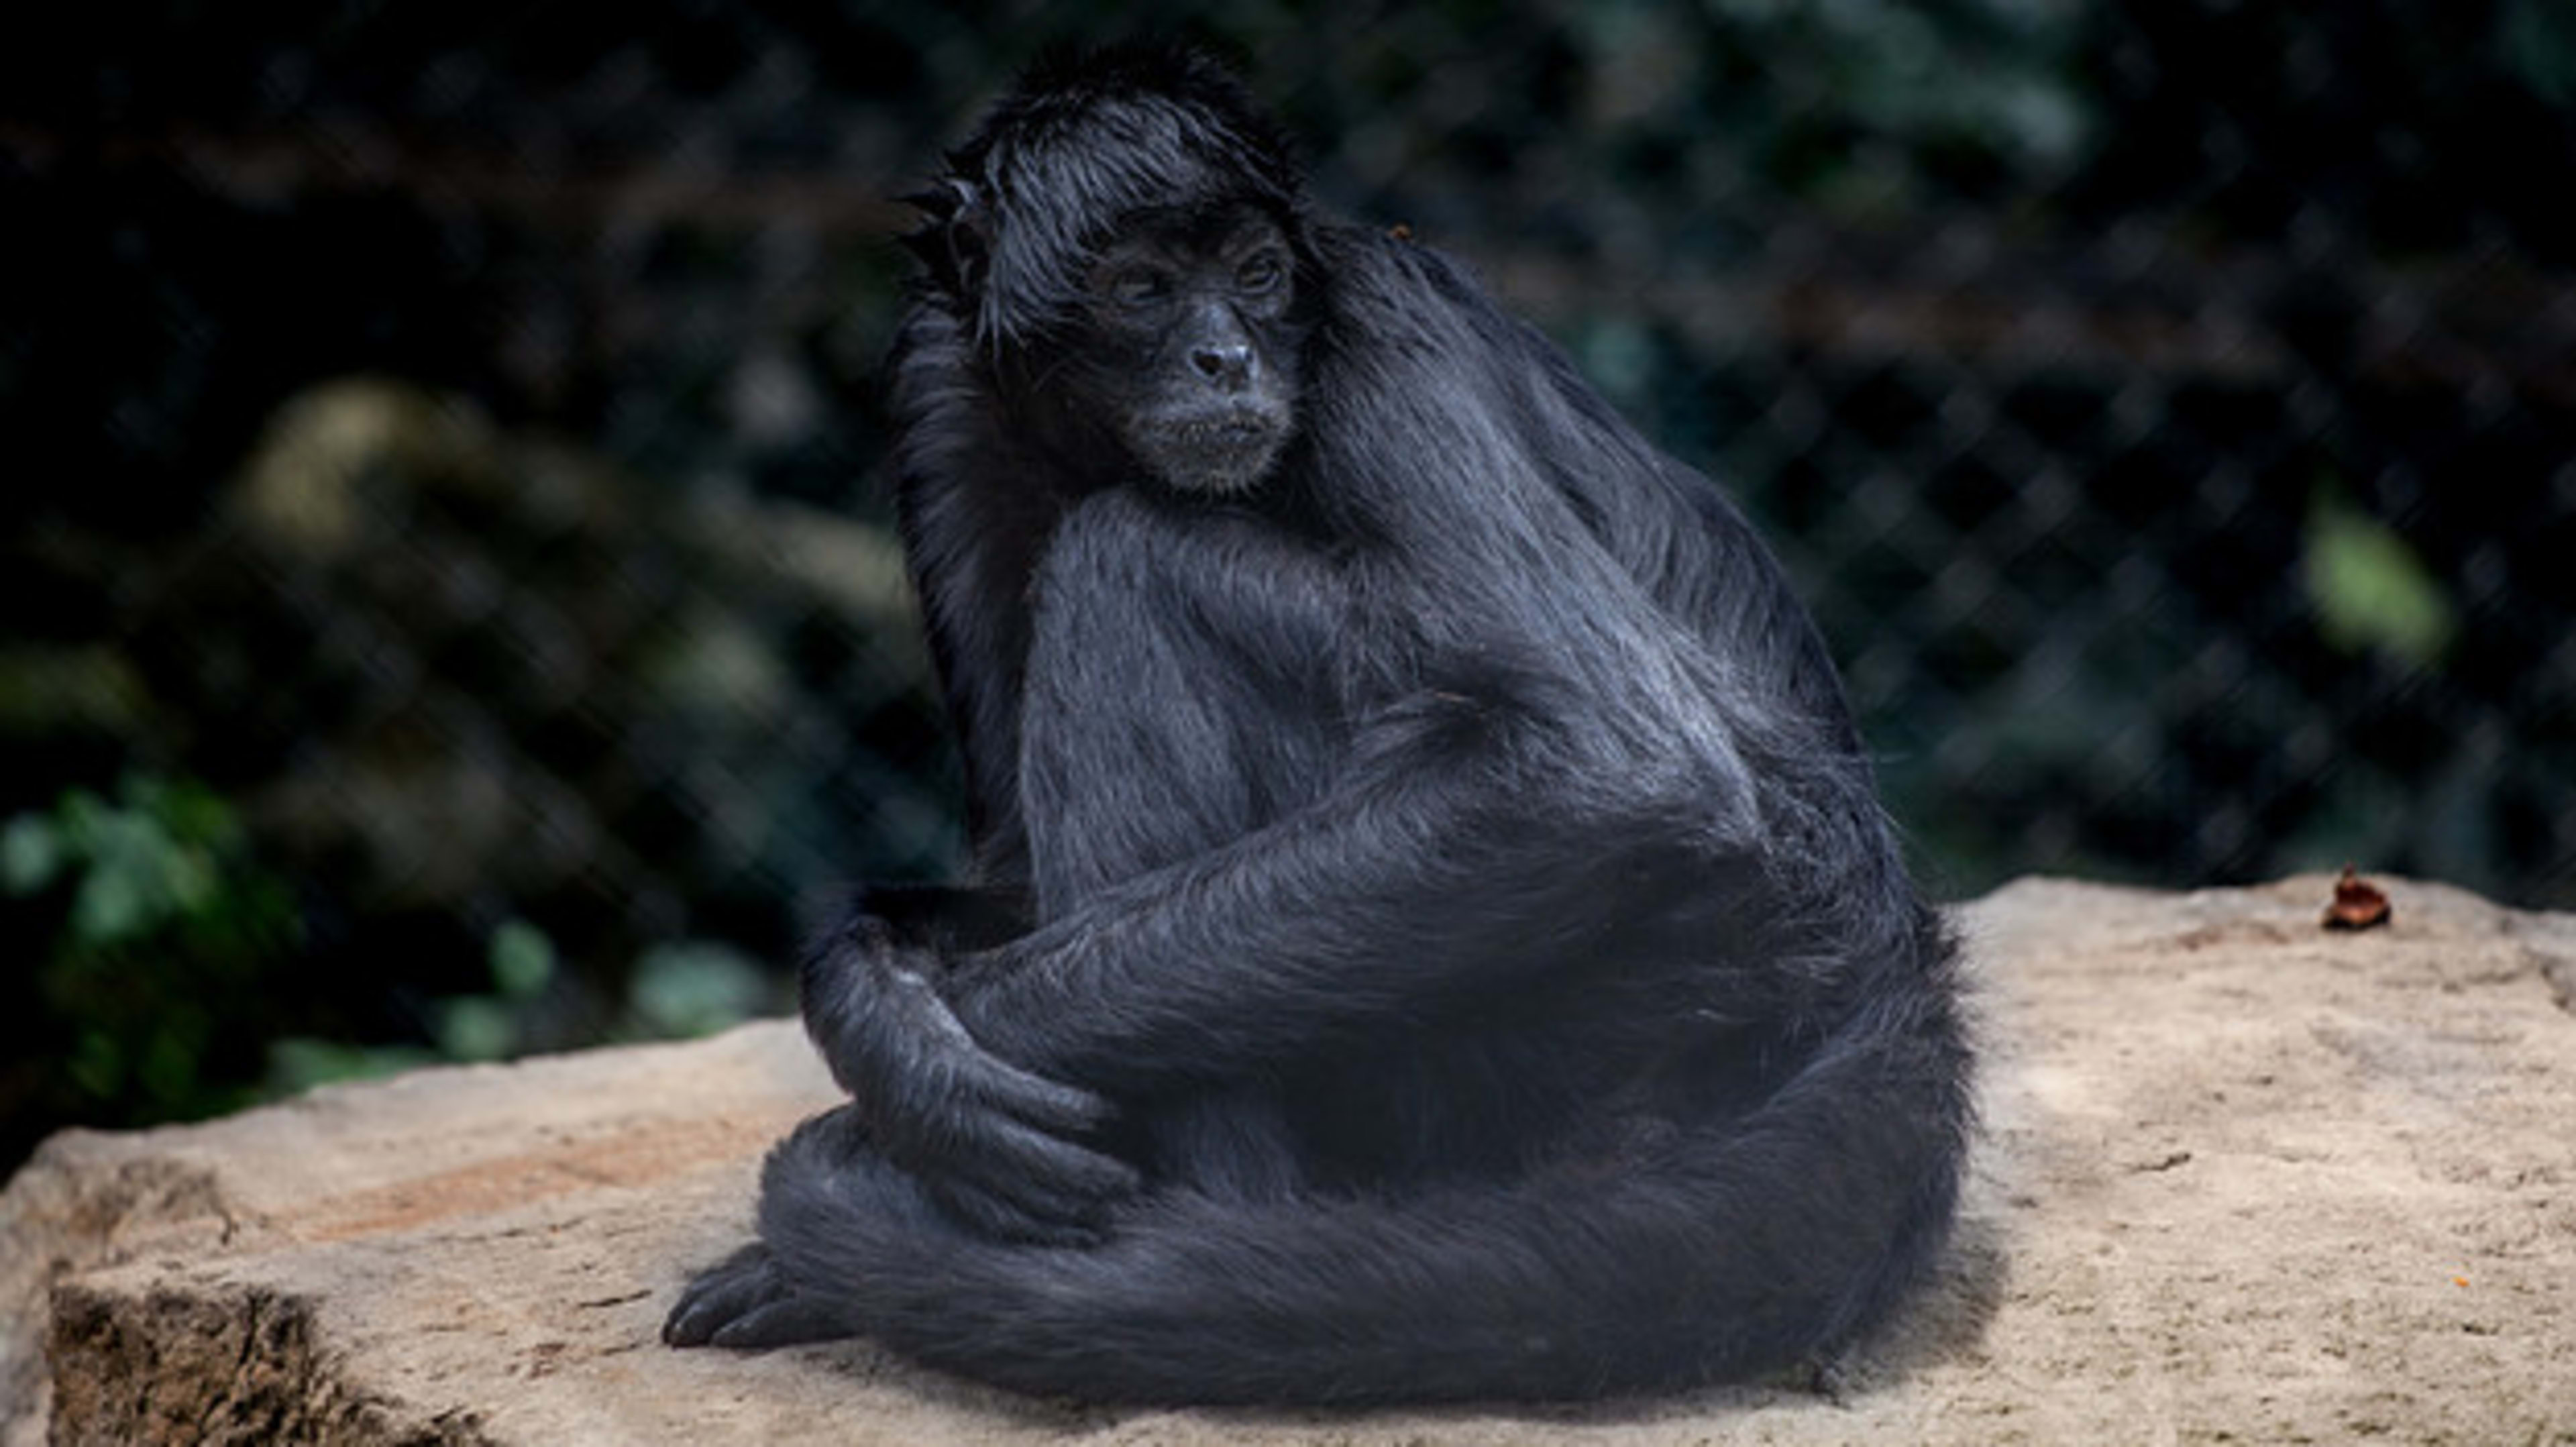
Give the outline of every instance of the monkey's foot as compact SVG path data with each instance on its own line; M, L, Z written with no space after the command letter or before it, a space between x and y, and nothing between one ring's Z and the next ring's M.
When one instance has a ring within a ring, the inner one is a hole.
M851 1336L856 1330L819 1300L799 1293L765 1245L755 1241L700 1274L687 1285L665 1322L662 1334L667 1345L680 1348L708 1345L736 1349L755 1350Z

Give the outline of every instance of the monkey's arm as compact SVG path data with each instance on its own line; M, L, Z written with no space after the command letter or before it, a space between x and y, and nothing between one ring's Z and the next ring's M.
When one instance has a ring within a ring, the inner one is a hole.
M1015 887L911 884L869 887L844 913L841 929L861 918L880 919L896 943L934 951L944 956L991 948L1027 932L1033 925L1031 903L1026 890Z
M803 1012L809 1033L852 1102L847 1108L869 1148L916 1176L936 1200L991 1235L1064 1246L1095 1240L1103 1209L1137 1183L1132 1169L1083 1143L1112 1115L1110 1103L1094 1093L1042 1076L998 1057L969 1037L942 996L942 961L932 950L904 941L885 919L856 913L813 943L803 965Z
M958 319L946 305L925 303L909 314L889 364L897 414L909 419L893 456L898 524L945 701L958 728L968 791L968 826L977 854L986 866L1014 872L1024 867L1017 779L1021 667L1029 641L1028 580L1062 503L1045 484L1048 471L1021 452Z
M1584 820L1579 806L1516 791L1434 746L1375 770L1304 811L1221 849L1116 886L1028 936L960 963L946 992L966 1029L999 1056L1039 1073L1115 1094L1248 1072L1328 1046L1402 1034L1423 1018L1517 989L1551 968L1612 958L1631 944L1623 930L1746 930L1747 900L1761 898L1757 867L1711 854L1691 823L1647 808Z

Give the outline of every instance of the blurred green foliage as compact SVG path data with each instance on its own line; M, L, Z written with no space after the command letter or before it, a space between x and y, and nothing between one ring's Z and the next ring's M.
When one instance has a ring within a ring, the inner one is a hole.
M193 783L131 774L110 798L82 789L69 790L48 810L18 814L0 828L0 885L12 896L39 903L57 920L35 966L36 1004L61 1026L57 1055L15 1062L12 1073L60 1074L45 1090L86 1118L130 1122L202 1115L237 1105L251 1094L237 1063L244 1043L228 1039L227 1025L260 1017L257 994L272 963L298 945L299 923L288 889L251 860L243 827L222 799Z
M2561 0L2505 0L2498 20L2496 46L2506 64L2536 96L2558 106L2576 106L2576 8Z
M118 1126L198 1118L338 1080L381 1076L431 1063L501 1060L556 1042L550 997L561 982L555 945L526 920L508 919L489 935L489 990L428 1001L425 1044L361 1043L296 1034L269 1039L276 1020L292 1016L269 999L301 945L302 927L289 888L255 861L237 812L210 789L191 781L131 774L111 797L70 789L51 809L21 813L0 824L0 890L49 917L48 943L35 969L39 1051L9 1062L8 1078L57 1117ZM624 1007L599 1036L636 1040L707 1034L784 1005L778 984L740 952L715 942L687 941L655 948L635 963Z
M492 932L487 953L491 990L436 999L429 1007L431 1046L361 1045L302 1036L280 1038L268 1050L268 1093L281 1096L335 1081L380 1077L434 1062L492 1062L516 1057L549 1044L550 995L560 981L556 947L543 931L524 920L512 919ZM720 943L691 940L655 947L638 959L627 978L625 1003L612 1020L581 1040L585 1044L696 1037L783 1009L786 1004L778 981L739 951Z
M629 986L625 1034L654 1038L689 1037L712 1033L752 1016L784 1007L782 992L775 978L740 951L712 941L685 941L650 949L638 962Z
M2375 647L2419 669L2436 667L2457 629L2455 610L2441 587L2415 550L2395 531L2330 493L2319 496L2308 521L2304 579L2320 631L2329 645L2351 654Z

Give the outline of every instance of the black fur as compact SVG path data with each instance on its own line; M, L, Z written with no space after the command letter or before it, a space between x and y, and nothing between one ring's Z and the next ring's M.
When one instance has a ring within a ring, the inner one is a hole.
M1764 549L1716 488L1635 437L1545 343L1436 252L1311 215L1284 145L1227 76L1185 53L1126 50L1045 67L1005 101L925 200L927 281L894 360L905 537L970 766L977 887L876 897L807 959L807 1022L853 1099L783 1142L764 1173L758 1242L694 1282L665 1328L670 1341L751 1346L861 1332L932 1365L1026 1390L1116 1401L1301 1403L1563 1398L1675 1386L1828 1359L1880 1321L1923 1273L1949 1230L1969 1113L1969 1072L1948 938L1905 876L1825 651ZM1293 370L1294 435L1275 459L1208 486L1140 458L1106 416L1173 382L1083 369L1107 342L1093 268L1124 236L1245 214L1277 227L1294 256L1294 306L1247 327L1262 357Z

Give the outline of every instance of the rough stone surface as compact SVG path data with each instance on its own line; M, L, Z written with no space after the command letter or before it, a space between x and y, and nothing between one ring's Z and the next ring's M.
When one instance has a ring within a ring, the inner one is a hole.
M2390 882L2394 924L2358 934L2318 928L2330 882L2306 877L2261 889L2171 895L2027 880L1961 910L1983 980L1987 1123L1963 1238L1944 1291L1829 1396L1787 1381L1583 1409L1355 1415L1096 1411L1015 1398L910 1368L861 1343L751 1357L662 1349L654 1332L685 1271L736 1244L765 1145L832 1091L791 1025L761 1023L700 1044L622 1049L338 1089L198 1127L54 1138L0 1196L0 1444L113 1442L522 1443L1441 1443L2419 1441L2576 1442L2576 916L2517 915L2443 887Z

